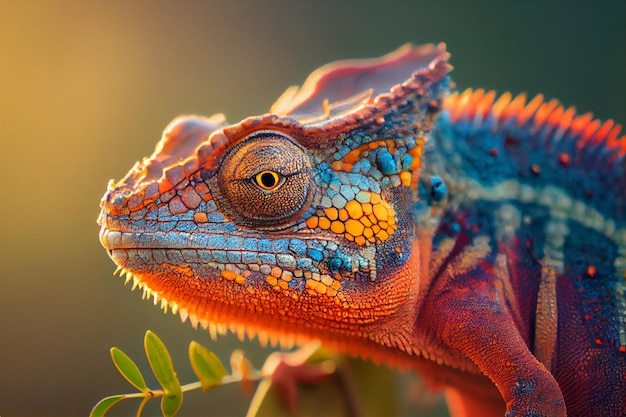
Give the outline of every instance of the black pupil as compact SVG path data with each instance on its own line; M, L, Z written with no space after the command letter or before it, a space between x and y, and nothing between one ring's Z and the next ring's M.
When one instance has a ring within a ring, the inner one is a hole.
M261 174L261 179L262 185L268 188L273 188L276 184L276 180L275 176L268 172Z

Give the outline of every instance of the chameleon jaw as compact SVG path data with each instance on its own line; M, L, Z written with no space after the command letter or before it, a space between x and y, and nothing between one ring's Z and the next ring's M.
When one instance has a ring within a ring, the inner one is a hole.
M132 282L131 291L140 290L143 300L151 300L155 306L159 306L164 313L168 313L168 311L175 315L179 315L182 323L184 323L188 320L194 329L200 327L208 332L212 340L216 340L218 335L222 336L230 332L236 335L240 341L253 340L257 338L261 346L265 347L269 346L276 347L287 350L292 348L296 345L301 345L317 339L304 337L294 334L280 333L272 332L250 327L237 323L226 324L212 320L203 315L199 315L184 304L180 304L175 301L169 299L162 293L151 288L149 284L131 271L119 266L113 274L124 278L124 286Z
M402 295L395 298L389 293L389 289L382 289L370 301L382 300L383 304L365 309L360 307L359 295L354 293L342 303L337 303L335 298L307 289L299 293L275 290L267 283L256 280L253 285L246 286L229 279L219 270L204 270L202 277L183 268L163 267L157 270L144 271L131 262L122 262L115 256L119 250L113 249L111 255L120 265L115 272L125 279L125 286L132 281L132 290L140 289L143 299L148 299L165 311L178 314L183 322L188 320L194 328L200 327L208 331L212 338L231 332L241 340L256 338L262 346L279 346L285 349L315 341L339 352L371 359L377 362L388 360L389 351L398 350L392 355L399 360L393 365L406 369L421 353L413 350L409 341L412 318L411 304ZM390 321L399 321L399 326L389 326ZM380 284L367 281L374 288Z

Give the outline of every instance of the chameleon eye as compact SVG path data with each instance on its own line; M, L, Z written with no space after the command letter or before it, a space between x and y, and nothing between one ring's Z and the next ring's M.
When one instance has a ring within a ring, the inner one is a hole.
M216 204L236 224L257 229L283 229L296 222L309 205L313 194L311 190L313 186L311 163L308 155L296 142L280 133L267 131L253 134L236 145L224 155L216 174L208 181Z
M256 184L263 190L268 191L272 191L277 189L282 183L284 179L280 174L274 171L268 170L264 170L257 174L254 178Z

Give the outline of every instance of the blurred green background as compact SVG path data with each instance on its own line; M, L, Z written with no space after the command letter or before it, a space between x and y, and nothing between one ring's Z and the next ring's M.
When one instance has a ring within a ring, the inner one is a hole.
M224 112L231 122L265 111L287 86L301 83L312 69L335 59L378 56L406 43L446 42L452 54L453 76L460 88L472 86L557 97L567 105L626 123L626 1L501 2L497 1L334 2L328 1L206 1L0 1L0 332L0 417L23 416L87 415L94 402L109 394L132 391L113 368L108 355L109 347L115 345L141 359L144 330L152 329L172 348L183 382L193 378L185 359L188 342L193 338L211 347L225 360L234 346L243 346L259 366L264 355L255 342L243 344L228 336L211 343L208 335L166 314L123 286L97 237L98 203L109 179L122 177L135 161L151 153L163 127L177 114ZM228 387L207 393L189 395L181 415L242 415L248 403L236 388ZM419 413L405 406L411 416Z

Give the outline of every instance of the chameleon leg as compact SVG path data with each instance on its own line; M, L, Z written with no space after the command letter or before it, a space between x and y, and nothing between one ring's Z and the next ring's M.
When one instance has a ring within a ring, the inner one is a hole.
M450 353L449 360L453 362L459 358L467 358L477 366L496 385L506 404L506 417L518 416L537 417L541 416L566 417L565 403L560 389L555 379L541 363L532 355L517 328L502 292L503 285L500 278L482 268L480 264L462 273L450 267L442 272L435 285L429 301L431 311L439 311L440 315L432 329L441 339ZM451 397L458 400L459 415L486 415L480 410L484 407L479 401L463 398L452 392ZM455 286L449 285L453 279Z

